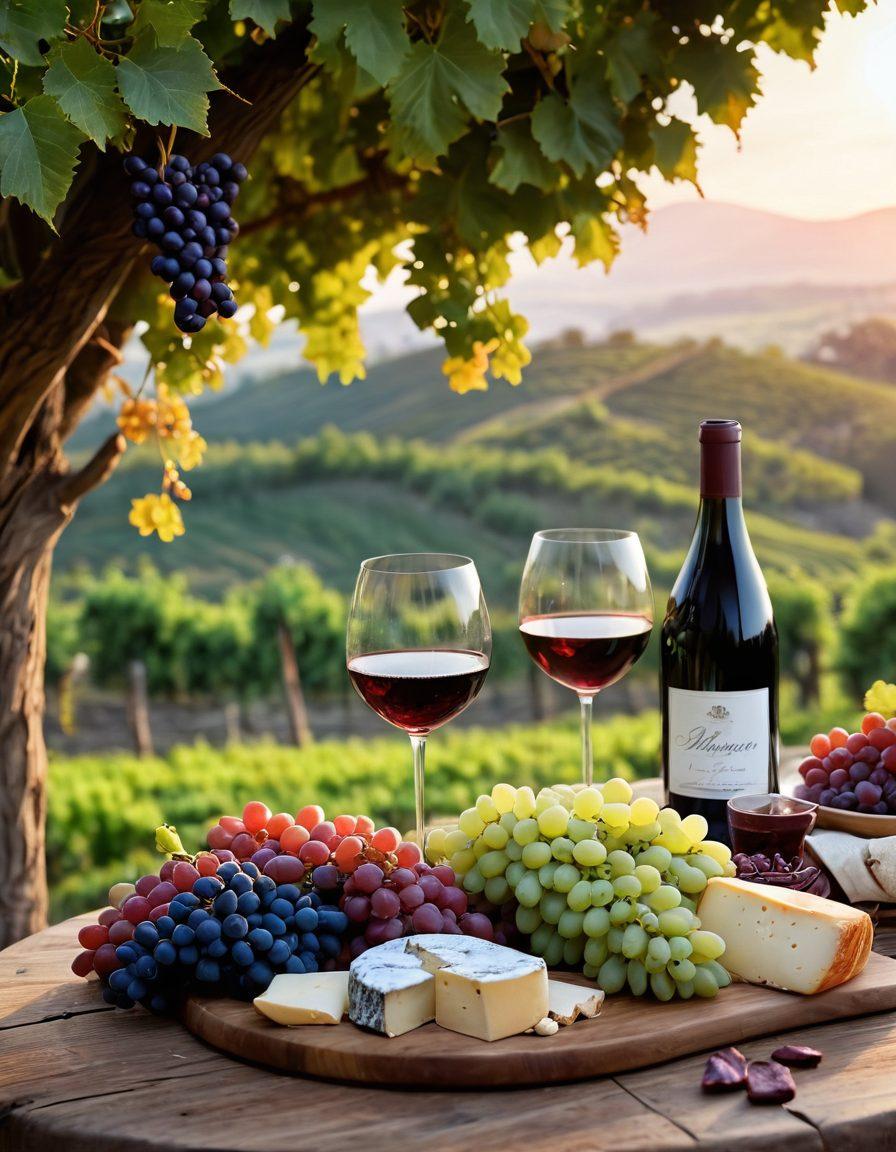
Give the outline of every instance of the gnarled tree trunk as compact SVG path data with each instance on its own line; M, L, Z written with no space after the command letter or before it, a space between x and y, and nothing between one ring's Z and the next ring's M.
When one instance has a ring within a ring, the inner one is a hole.
M47 237L39 232L31 243L25 225L16 232L25 236L22 282L0 292L0 775L0 949L44 925L47 909L44 839L47 758L43 735L45 624L53 548L83 496L109 476L124 448L123 438L113 434L82 469L71 473L62 448L117 358L117 348L128 333L122 325L102 329L109 307L127 283L139 244L130 237L130 208L116 152L87 157L60 221L60 237L43 247ZM306 62L308 32L296 26L255 51L242 69L222 78L245 102L224 91L216 95L210 121L211 139L188 138L183 145L197 160L223 147L246 161L312 72Z
M124 449L122 438L113 435L80 471L70 472L61 447L63 431L70 425L71 406L95 389L118 358L113 344L86 346L60 384L51 390L21 442L14 465L4 477L4 496L0 506L0 758L3 781L0 798L0 947L40 928L46 920L47 900L44 843L47 756L43 737L45 628L53 547L84 494L104 480ZM66 384L70 403L66 406Z

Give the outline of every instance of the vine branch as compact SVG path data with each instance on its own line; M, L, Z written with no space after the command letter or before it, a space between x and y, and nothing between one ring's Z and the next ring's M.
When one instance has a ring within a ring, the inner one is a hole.
M63 478L57 490L59 502L63 506L75 503L89 492L103 483L114 470L126 449L126 438L118 432L110 436L83 467Z

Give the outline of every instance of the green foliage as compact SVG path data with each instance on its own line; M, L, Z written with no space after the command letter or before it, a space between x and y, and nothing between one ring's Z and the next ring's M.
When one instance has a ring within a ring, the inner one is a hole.
M665 428L639 420L613 416L605 405L595 400L573 405L553 417L534 416L528 421L508 422L503 428L485 427L476 438L503 448L535 450L559 442L570 456L587 464L627 467L637 459L639 471L662 476L679 484L693 483L695 458L693 441L670 437ZM853 468L779 442L765 440L749 429L744 436L744 491L750 507L790 508L859 498L863 485L862 476Z
M896 490L892 484L893 454L893 429L896 424L896 395L890 386L857 380L814 365L787 362L773 356L746 354L716 342L694 350L694 355L612 394L607 403L612 412L639 420L661 399L663 425L670 439L692 445L695 427L708 411L734 414L745 428L778 445L802 449L859 473L863 479L863 493L896 512ZM812 467L807 459L804 482L812 485Z
M82 649L80 628L81 604L76 600L63 600L52 596L48 604L47 621L47 651L45 671L45 682L54 685L71 670L72 662L75 656Z
M517 384L531 356L523 343L527 325L499 295L508 275L509 238L522 232L536 261L557 252L563 230L571 231L578 263L612 263L618 248L616 223L646 219L646 203L638 182L655 168L668 180L698 181L699 142L690 123L669 116L668 101L685 84L694 88L698 110L736 133L759 93L757 43L810 62L824 22L821 0L788 5L729 0L704 11L687 5L673 18L659 0L618 0L595 7L566 0L431 0L152 0L67 6L62 0L0 0L0 81L6 89L0 121L0 197L15 197L51 223L69 195L90 193L92 151L127 142L154 126L164 147L171 126L206 133L210 97L233 77L263 66L264 41L288 34L298 88L264 141L253 181L243 193L244 240L232 252L241 301L254 306L253 335L266 337L275 304L304 331L305 353L323 380L335 373L343 383L363 377L365 353L356 315L368 292L360 284L371 264L382 277L401 262L418 294L408 309L415 322L444 339L448 382L458 391L485 389L490 376ZM151 328L145 342L160 372L185 391L199 391L220 376L195 349L154 338ZM117 306L123 317L170 329L170 313L138 279L128 283ZM223 359L238 359L246 344L233 340L219 350ZM12 258L0 272L15 279L20 269ZM861 0L841 0L853 12L865 7Z
M136 579L111 568L99 579L82 578L80 613L73 620L74 604L55 605L49 623L55 662L64 672L74 651L82 648L91 658L91 677L98 686L119 687L125 680L129 663L138 658L146 663L148 686L152 694L225 697L272 693L279 687L281 672L277 630L282 621L290 632L306 688L331 690L343 685L345 608L341 595L325 587L310 569L302 565L280 565L272 568L263 580L233 588L224 601L216 604L190 594L183 574L164 575L144 562Z
M788 574L770 573L768 583L778 629L781 658L781 673L793 679L799 691L801 705L817 704L821 691L821 675L827 654L834 640L833 609L830 594L821 583L807 578L804 573L792 572Z
M263 798L274 810L294 812L307 803L321 803L332 816L348 809L406 829L414 820L408 741L397 737L372 740L325 741L303 750L268 744L246 745L217 750L204 745L174 748L164 759L142 760L126 754L52 759L50 776L47 856L54 916L70 915L103 903L106 890L113 880L133 879L160 860L151 856L153 829L164 821L175 824L188 850L200 848L204 831L222 814L239 812L249 799ZM581 769L578 726L573 721L535 727L511 727L497 732L482 730L446 730L427 752L428 806L434 818L455 815L499 779L537 787L553 782L574 780ZM657 774L659 759L659 722L655 711L636 717L623 717L596 725L595 740L603 773L634 778Z
M3 0L0 4L0 47L20 64L38 66L43 63L41 43L52 44L63 36L67 14L65 0Z
M216 79L211 62L195 40L188 38L176 47L159 44L152 32L148 31L137 37L130 52L118 65L118 77L123 99L134 114L148 123L179 125L207 135L208 93L220 87Z
M49 64L43 82L44 90L48 96L54 97L61 109L76 128L95 141L100 149L104 150L107 139L118 137L125 131L126 109L116 90L115 68L110 61L96 53L85 39L79 39L56 48L48 58Z
M503 58L478 42L473 28L456 17L445 21L436 42L419 41L412 50L407 61L390 85L390 104L398 142L407 155L425 166L432 166L467 129L469 115L485 120L497 120L503 97L509 89L502 75L504 66Z
M79 147L85 137L65 117L56 102L49 96L35 96L21 107L0 116L0 197L14 197L30 205L39 216L50 223L65 194L75 168Z
M253 642L251 658L251 683L256 689L269 692L280 682L281 668L278 644L278 628L285 626L296 650L303 684L308 689L331 689L340 685L345 674L344 644L346 613L345 603L338 593L325 587L312 570L304 565L284 564L274 568L250 592L248 609Z
M860 697L871 682L880 679L889 682L896 678L896 565L867 573L859 577L850 589L845 601L837 663L850 691Z

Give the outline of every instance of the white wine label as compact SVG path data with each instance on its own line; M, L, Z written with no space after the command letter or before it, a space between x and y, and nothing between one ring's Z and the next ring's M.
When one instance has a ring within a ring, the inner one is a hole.
M769 788L770 728L768 688L729 692L693 691L668 687L668 747L669 791L689 797L725 800L741 793L766 793Z

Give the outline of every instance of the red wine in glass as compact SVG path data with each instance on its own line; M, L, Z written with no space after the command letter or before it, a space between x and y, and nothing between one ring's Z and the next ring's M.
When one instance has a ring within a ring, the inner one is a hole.
M458 650L396 650L371 653L355 657L348 662L349 676L359 694L372 709L391 724L413 734L425 734L442 725L463 711L477 695L483 683L489 667L488 657L481 652Z
M593 612L589 613L561 613L530 617L521 623L520 631L531 658L553 679L581 694L593 694L614 683L626 674L643 654L651 635L652 621L646 616L630 613Z

